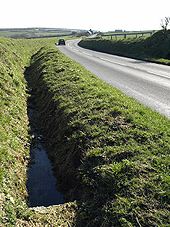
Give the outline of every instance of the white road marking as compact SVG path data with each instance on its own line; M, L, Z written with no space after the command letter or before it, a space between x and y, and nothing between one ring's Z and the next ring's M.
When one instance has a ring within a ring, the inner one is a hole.
M131 66L127 64L116 62L102 57L98 57L94 55L86 53L87 52L82 52L83 54L94 57L99 59L110 63L115 64L122 66L131 68L137 70L143 71L150 74L161 77L168 79L170 79L170 78L169 74L164 72L164 73L163 75L160 71L160 74L154 72L154 71L142 69L138 67Z

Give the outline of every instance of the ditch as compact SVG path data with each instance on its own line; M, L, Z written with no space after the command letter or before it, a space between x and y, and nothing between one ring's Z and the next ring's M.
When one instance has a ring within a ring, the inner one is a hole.
M62 194L57 189L57 180L53 173L52 164L48 157L47 152L45 148L45 138L41 134L41 130L38 123L38 110L36 109L36 105L34 101L34 94L31 94L28 100L28 105L27 109L30 127L31 140L30 153L30 160L27 172L27 183L28 199L28 203L29 207L46 206L62 204L64 203L64 199Z

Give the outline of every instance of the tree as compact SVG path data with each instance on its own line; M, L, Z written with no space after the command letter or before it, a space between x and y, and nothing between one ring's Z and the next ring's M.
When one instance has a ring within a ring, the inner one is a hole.
M165 17L165 18L161 20L161 26L164 31L167 31L167 28L170 22L170 17Z

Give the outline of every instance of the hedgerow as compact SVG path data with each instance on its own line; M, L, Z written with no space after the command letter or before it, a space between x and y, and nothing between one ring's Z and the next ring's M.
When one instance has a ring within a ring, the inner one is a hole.
M167 30L166 33L162 30L161 30L151 35L153 36L143 39L145 38L131 38L115 40L99 39L84 39L79 42L79 46L90 49L107 53L112 54L128 57L139 59L152 61L160 63L169 64L170 64L170 30Z

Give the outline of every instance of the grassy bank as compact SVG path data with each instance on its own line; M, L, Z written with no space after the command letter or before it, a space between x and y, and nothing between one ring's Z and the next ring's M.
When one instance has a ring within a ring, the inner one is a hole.
M36 102L40 112L39 116L44 133L48 142L49 154L53 162L54 168L57 176L60 189L65 192L66 198L69 200L77 199L77 209L76 216L72 225L79 226L170 226L170 190L169 166L170 142L170 121L161 115L138 103L134 100L126 96L116 89L103 82L79 65L64 56L53 48L43 48L32 58L31 65L27 70L27 78L32 91L36 98Z
M0 115L0 226L43 226L44 222L48 227L50 224L59 224L64 223L66 216L69 216L72 211L69 204L67 210L63 215L63 211L66 209L64 205L60 207L49 208L44 211L36 212L29 210L27 204L27 193L26 189L27 167L29 160L29 148L30 144L29 125L27 114L27 91L24 76L25 67L29 65L30 57L43 46L54 44L55 40L50 39L38 40L17 40L0 38ZM55 214L58 220L53 220Z
M80 41L79 45L86 48L112 54L128 57L146 60L152 61L160 63L169 64L170 66L170 30L168 30L165 35L165 32L161 30L161 31L155 33L151 36L145 39L141 37L142 38L130 38L119 40L94 39L85 39L81 41Z

